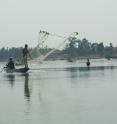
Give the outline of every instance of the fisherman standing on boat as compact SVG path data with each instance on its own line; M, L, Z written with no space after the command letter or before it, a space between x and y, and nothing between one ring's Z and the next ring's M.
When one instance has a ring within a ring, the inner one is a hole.
M25 46L22 51L23 57L23 61L26 69L27 67L28 69L28 56L29 54L30 58L32 58L30 54L28 49L28 45L26 43Z
M15 69L15 65L12 57L10 57L8 63L7 65L6 63L6 68L8 68L12 70Z

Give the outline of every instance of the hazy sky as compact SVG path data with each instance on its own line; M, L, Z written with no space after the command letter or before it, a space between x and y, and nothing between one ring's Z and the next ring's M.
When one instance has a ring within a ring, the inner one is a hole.
M5 46L11 47L12 46L21 46L27 43L31 46L32 44L33 46L37 44L38 36L38 32L41 30L46 30L49 32L57 33L61 35L67 35L72 32L76 31L79 32L79 38L83 38L86 37L89 41L94 42L96 41L101 42L101 41L109 43L110 42L116 43L117 39L117 9L116 4L117 6L117 1L115 0L0 0L0 47ZM58 41L53 41L56 42Z

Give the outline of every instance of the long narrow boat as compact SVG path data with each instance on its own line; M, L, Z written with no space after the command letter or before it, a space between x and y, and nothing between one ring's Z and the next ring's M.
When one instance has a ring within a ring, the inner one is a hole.
M21 73L25 73L30 69L28 68L24 68L12 69L5 67L4 70L5 71L8 73L15 73L13 72Z

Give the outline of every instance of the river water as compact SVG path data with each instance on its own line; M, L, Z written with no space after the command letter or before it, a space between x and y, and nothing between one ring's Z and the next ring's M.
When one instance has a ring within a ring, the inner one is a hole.
M113 124L117 124L117 60L112 60L110 61L102 59L104 60L91 60L91 68L87 68L84 60L77 61L72 63L64 61L51 61L45 62L41 65L35 64L30 63L30 69L28 73L23 74L17 73L11 74L5 73L3 70L0 74L0 124L108 124L112 123ZM1 67L5 64L1 63L0 65Z

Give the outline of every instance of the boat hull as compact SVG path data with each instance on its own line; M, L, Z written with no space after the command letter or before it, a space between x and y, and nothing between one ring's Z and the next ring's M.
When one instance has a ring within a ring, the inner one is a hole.
M28 68L24 68L14 69L4 68L4 70L8 73L15 73L13 72L20 73L25 73L30 69Z

